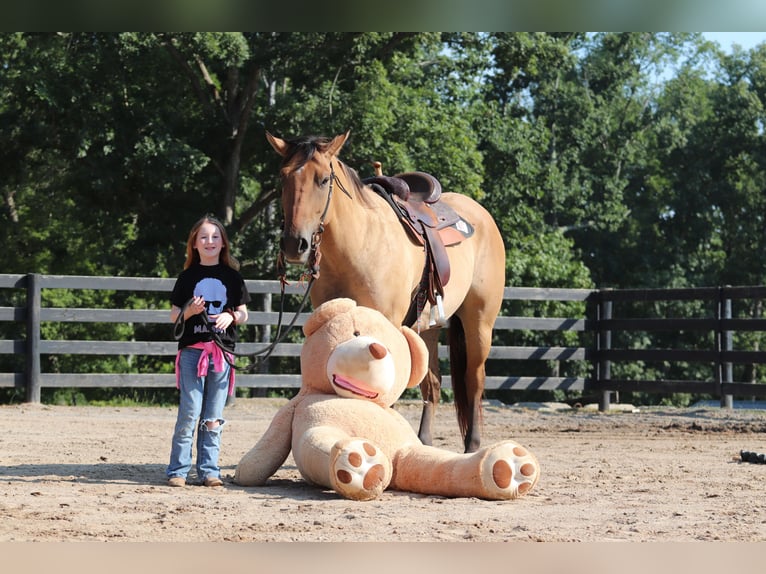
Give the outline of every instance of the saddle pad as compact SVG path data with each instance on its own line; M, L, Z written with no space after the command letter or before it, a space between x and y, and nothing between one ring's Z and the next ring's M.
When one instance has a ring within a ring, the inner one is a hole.
M439 229L438 231L443 243L447 247L461 243L465 239L471 236L474 231L473 227L462 219L452 225Z
M438 221L436 228L440 235L445 246L454 245L473 235L474 231L473 226L464 219L448 205L442 202L437 202L429 206L433 211Z

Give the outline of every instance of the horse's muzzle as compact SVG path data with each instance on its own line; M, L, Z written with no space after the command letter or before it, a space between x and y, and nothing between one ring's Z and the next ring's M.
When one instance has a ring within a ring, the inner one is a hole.
M310 251L310 244L308 240L301 236L291 236L283 235L280 241L280 249L287 263L296 264L303 264L307 262Z

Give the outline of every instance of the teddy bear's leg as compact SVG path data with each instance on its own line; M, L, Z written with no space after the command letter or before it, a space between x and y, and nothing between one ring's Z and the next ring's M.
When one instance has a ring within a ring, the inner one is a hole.
M293 448L293 456L302 477L310 483L328 488L335 488L332 479L332 455L333 445L339 441L348 438L348 435L339 429L329 426L313 426L300 435Z
M454 497L467 496L498 500L515 499L529 492L539 479L540 469L536 457L524 447L513 441L505 441L469 454L459 454L433 447L421 446L400 452L395 459L395 470L391 486L399 490Z
M524 495L533 488L540 476L540 467L536 457L524 447L512 441L506 441L486 448L482 461L481 476L485 491L484 497L495 499L514 499Z
M334 490L345 497L356 500L370 500L378 497L389 485L392 474L392 465L388 456L371 442L361 438L351 438L338 441L334 446L331 452L330 478Z

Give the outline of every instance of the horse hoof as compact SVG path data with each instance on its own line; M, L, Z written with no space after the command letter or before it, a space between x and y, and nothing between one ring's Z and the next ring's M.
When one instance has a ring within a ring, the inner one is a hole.
M331 454L331 480L334 490L347 498L357 500L371 500L378 497L389 485L392 475L392 466L390 461L384 453L369 441L362 439L349 439L344 441L339 441L333 448Z
M540 467L536 457L524 447L513 441L506 441L497 445L489 447L482 464L482 480L487 498L496 499L515 499L524 495L530 491L538 481L540 474Z

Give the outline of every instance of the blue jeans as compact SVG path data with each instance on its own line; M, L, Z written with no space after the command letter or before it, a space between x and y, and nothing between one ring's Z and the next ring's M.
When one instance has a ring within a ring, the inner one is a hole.
M197 365L202 349L185 348L180 351L179 370L180 398L177 419L173 436L170 461L166 471L167 477L186 477L191 468L194 431L197 429L197 477L201 481L208 477L221 477L218 462L222 429L224 425L223 410L228 396L230 365L225 362L223 372L215 372L211 357L207 376L197 376ZM205 425L209 421L218 421L220 425L211 430Z

